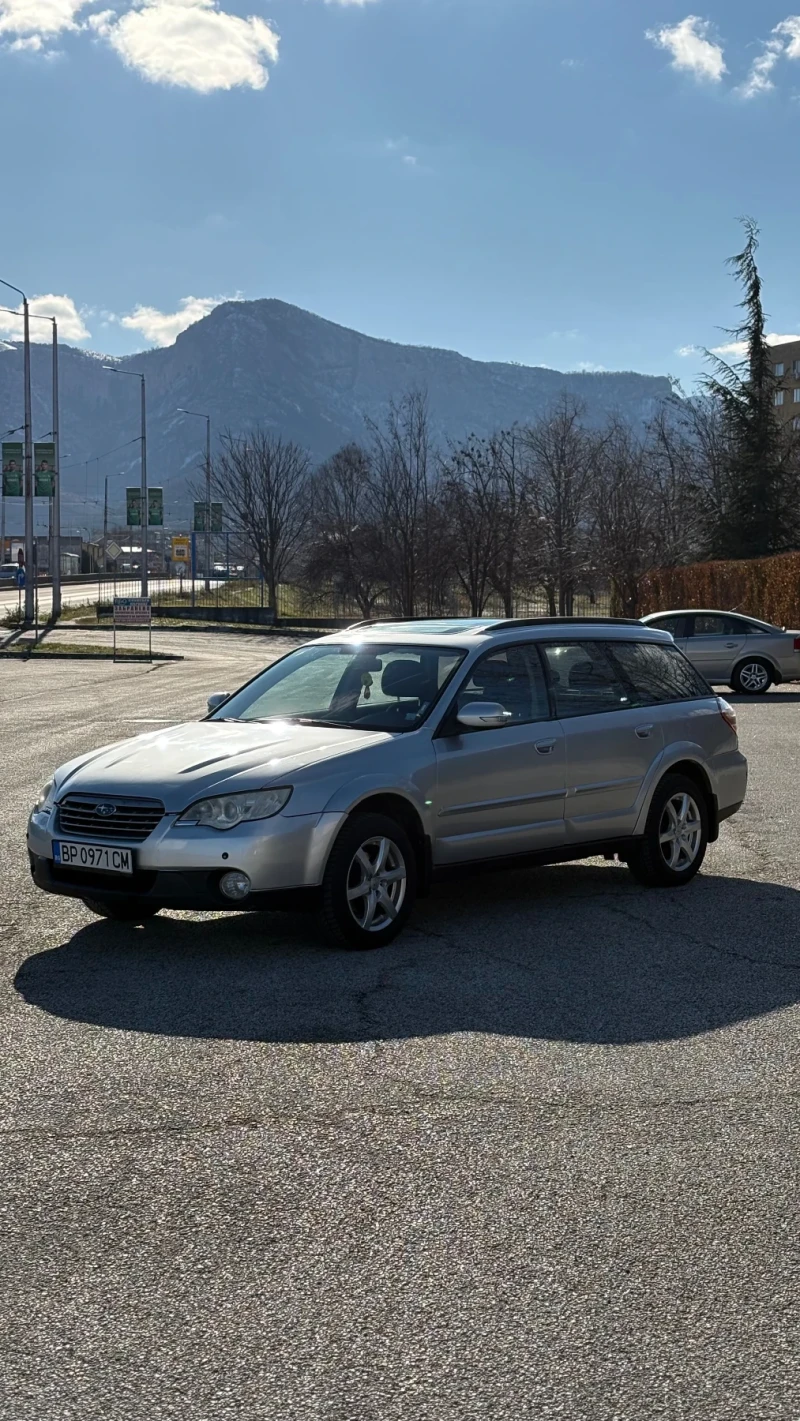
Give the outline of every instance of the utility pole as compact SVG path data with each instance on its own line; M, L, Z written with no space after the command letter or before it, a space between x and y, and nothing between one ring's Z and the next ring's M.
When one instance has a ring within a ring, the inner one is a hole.
M52 551L51 568L52 590L52 619L57 619L61 612L61 530L60 483L59 408L58 370L58 335L56 318L52 317L52 408L54 456L53 494L51 503L52 536L51 547Z

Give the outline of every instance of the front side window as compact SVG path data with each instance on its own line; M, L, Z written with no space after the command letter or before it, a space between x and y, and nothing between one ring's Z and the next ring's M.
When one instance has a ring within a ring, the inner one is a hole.
M511 646L487 653L476 662L456 697L455 713L476 703L489 702L500 704L510 717L509 724L525 724L549 718L550 710L546 682L540 661L534 648L525 646Z
M358 729L403 732L416 729L424 720L467 653L459 649L386 644L322 644L299 649L272 666L227 702L211 719L253 721L285 720Z
M666 631L674 637L679 637L684 635L685 618L681 616L667 616L655 620L651 620L648 625L662 631Z
M542 644L553 691L558 718L567 718L629 708L631 704L630 691L600 642L569 642L561 644Z
M699 697L705 698L711 693L704 680L676 647L651 643L629 643L616 641L607 645L609 655L618 666L632 690L632 704L640 707Z

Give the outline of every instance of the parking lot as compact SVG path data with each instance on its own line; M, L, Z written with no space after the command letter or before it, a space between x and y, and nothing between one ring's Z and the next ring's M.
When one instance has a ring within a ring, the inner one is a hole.
M745 811L727 824L691 888L659 893L638 888L623 867L602 862L463 878L436 887L401 938L381 953L351 955L328 950L308 917L171 913L137 929L94 919L79 903L40 894L30 883L23 836L29 805L55 765L86 748L203 713L207 693L231 688L287 647L277 640L195 634L184 638L182 664L0 663L2 715L2 1113L0 1413L16 1421L267 1418L379 1421L438 1418L793 1421L800 1415L797 1202L800 957L800 687L736 705L752 780Z

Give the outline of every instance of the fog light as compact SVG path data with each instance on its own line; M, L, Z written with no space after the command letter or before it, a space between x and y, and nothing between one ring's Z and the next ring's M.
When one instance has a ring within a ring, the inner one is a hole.
M219 884L221 892L229 899L239 901L248 896L251 886L251 881L246 873L238 871L230 871L223 875Z

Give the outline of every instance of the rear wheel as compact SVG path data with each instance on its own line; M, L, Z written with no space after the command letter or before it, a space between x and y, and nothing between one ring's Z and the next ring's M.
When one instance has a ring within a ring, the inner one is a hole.
M322 919L330 937L337 945L353 950L370 950L382 947L397 936L409 918L416 898L417 874L414 850L406 832L398 822L386 815L365 813L353 816L342 829L331 853L322 886Z
M89 910L98 916L118 921L133 923L141 923L156 915L159 910L156 906L138 900L134 898L126 898L110 901L106 901L85 896L82 901Z
M644 835L627 854L628 867L637 881L647 886L680 886L691 881L702 866L708 842L708 807L705 795L693 780L681 775L666 775L656 790L651 806Z
M731 684L734 691L740 694L762 694L768 691L773 681L773 673L768 664L757 658L751 658L736 667L732 677Z

